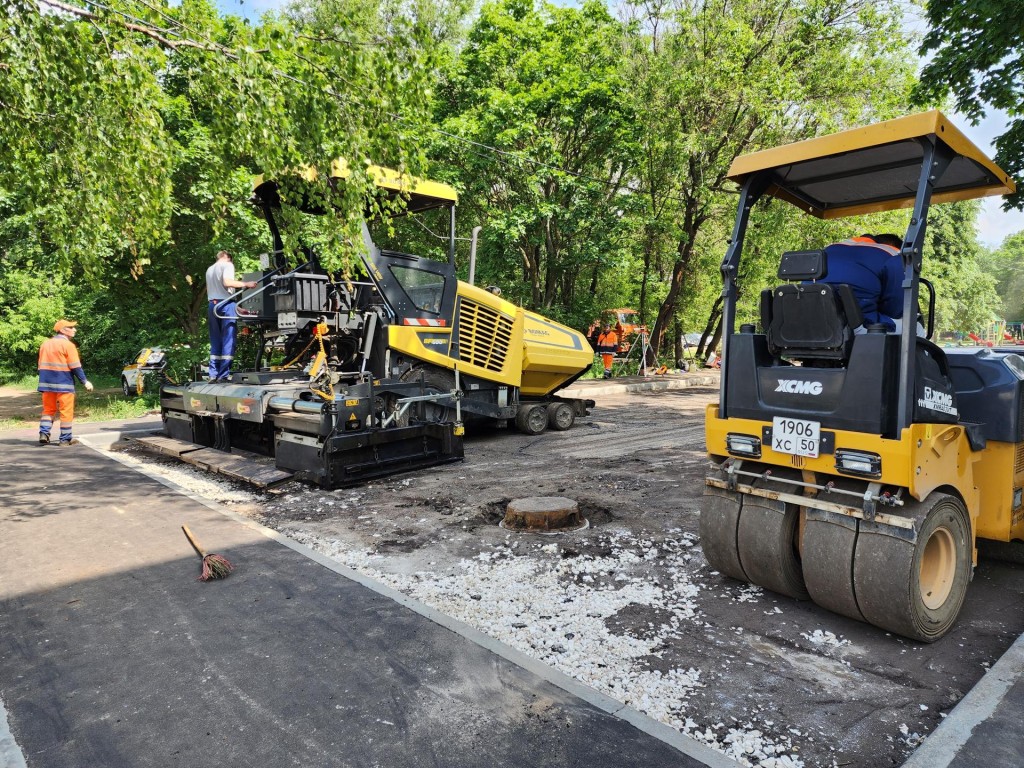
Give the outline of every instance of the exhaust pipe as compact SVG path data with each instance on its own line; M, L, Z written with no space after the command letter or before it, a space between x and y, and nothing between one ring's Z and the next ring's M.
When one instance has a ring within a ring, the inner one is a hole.
M471 248L469 269L468 282L472 286L475 282L476 251L477 247L478 235L482 228L482 226L477 226L473 228L471 238Z

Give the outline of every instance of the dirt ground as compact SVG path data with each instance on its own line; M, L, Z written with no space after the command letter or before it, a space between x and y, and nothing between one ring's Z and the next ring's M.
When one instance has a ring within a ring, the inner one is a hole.
M28 391L8 386L0 386L0 422L7 420L20 420L26 424L10 422L8 428L20 428L37 422L41 414L42 406L40 393L36 391ZM92 398L112 396L121 397L121 390L117 387L98 388L91 394ZM79 389L79 397L76 397L76 411L83 414L82 401L90 396L83 396L83 391ZM84 409L86 416L88 408ZM83 424L85 420L79 419Z
M463 462L330 493L295 484L273 493L255 493L129 448L128 455L178 482L421 599L749 764L768 766L898 766L1024 629L1024 568L996 561L980 561L958 625L941 641L925 646L718 574L703 559L697 535L704 474L703 412L718 392L714 388L602 395L593 414L568 431L529 437L501 429L467 437ZM590 523L584 530L554 535L511 533L498 526L510 499L539 495L573 497Z
M21 419L27 421L34 421L38 419L41 412L41 400L38 392L27 392L12 387L0 386L0 421L8 419Z

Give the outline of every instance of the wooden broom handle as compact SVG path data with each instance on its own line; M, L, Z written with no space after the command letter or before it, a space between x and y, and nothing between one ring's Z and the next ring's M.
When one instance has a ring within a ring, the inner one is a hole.
M182 525L182 529L192 547L193 547L199 556L205 558L207 554L198 542L190 530L187 525Z

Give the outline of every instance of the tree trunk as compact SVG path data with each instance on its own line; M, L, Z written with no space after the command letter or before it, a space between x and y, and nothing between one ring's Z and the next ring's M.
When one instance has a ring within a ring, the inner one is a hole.
M712 307L703 331L698 345L697 354L704 357L717 346L718 337L721 332L721 325L723 300L720 294L716 299Z
M666 333L675 314L685 281L688 275L696 237L707 216L699 207L699 201L690 196L686 201L683 225L683 233L677 245L677 260L673 266L669 284L669 291L659 309L656 321L652 330L651 343L655 350L660 353Z

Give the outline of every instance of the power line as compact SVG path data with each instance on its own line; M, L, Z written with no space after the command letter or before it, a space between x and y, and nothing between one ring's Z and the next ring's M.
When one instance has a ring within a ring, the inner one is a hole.
M592 182L608 188L621 189L621 182L598 178L594 176L530 157L518 152L506 150L452 133L435 126L424 126L414 123L398 113L386 112L388 116L401 123L416 128L423 128L450 139L503 158L564 174L580 180ZM163 10L150 4L144 0L135 0L178 29L161 27L124 11L116 9L94 0L92 5L124 18L134 24L145 24L166 37L176 36L184 43L218 52L237 60L241 57L231 48L215 42L200 31L193 29L183 22L166 14ZM272 75L309 88L317 87L302 78L283 71L274 66L267 71ZM352 102L361 107L358 97L341 93L326 87L325 92L334 97ZM55 3L51 0L40 0L45 3L63 7L64 3ZM670 195L664 197L679 202L686 202L680 198ZM479 158L488 159L485 155L473 151ZM193 37L182 36L182 31Z

